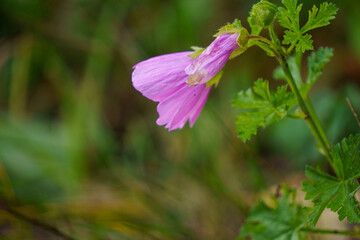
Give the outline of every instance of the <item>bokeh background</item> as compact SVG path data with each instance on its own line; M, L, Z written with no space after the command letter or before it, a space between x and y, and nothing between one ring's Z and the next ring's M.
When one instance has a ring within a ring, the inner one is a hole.
M0 233L1 239L63 239L50 225L77 239L215 239L235 239L239 228L256 201L275 193L276 186L281 183L299 188L298 195L303 196L300 190L305 164L317 164L326 167L324 160L320 155L306 125L301 120L284 120L261 132L245 145L236 136L234 120L238 110L231 107L231 100L238 91L247 88L259 77L270 79L277 62L258 49L252 48L229 64L218 88L211 91L209 99L194 127L172 132L156 125L156 104L145 98L131 86L132 66L140 61L156 55L187 50L192 46L208 46L218 28L237 17L248 27L246 19L254 1L241 0L0 0ZM333 46L335 56L325 69L311 96L331 142L335 143L351 133L359 133L359 128L345 100L346 96L360 112L360 1L349 0L333 1L340 8L337 18L328 27L312 31L315 46ZM345 229L351 227L336 221L336 216L328 215L324 226ZM304 8L302 18L306 20L308 8L322 1L303 0ZM327 236L321 239L342 239ZM308 239L320 239L318 235ZM274 80L273 85L282 84Z

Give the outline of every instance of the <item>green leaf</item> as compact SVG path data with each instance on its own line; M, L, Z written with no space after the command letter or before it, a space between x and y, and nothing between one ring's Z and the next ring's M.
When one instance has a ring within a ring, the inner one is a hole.
M261 201L253 208L247 220L245 225L241 228L238 240L248 239L245 237L251 236L253 240L298 240L305 239L306 235L299 230L306 225L306 209L294 203L295 191L285 187L282 198L273 198L273 200L275 207L268 206L268 205Z
M299 16L302 8L302 4L297 5L297 0L283 0L282 2L284 6L279 8L279 14L278 18L279 22L282 27L286 28L283 41L282 43L287 45L296 46L296 51L304 52L308 50L313 50L313 43L312 36L305 33L310 30L324 26L328 25L330 20L334 19L336 13L338 9L334 4L330 3L325 3L321 4L319 10L315 5L312 10L313 11L309 11L309 17L307 22L301 29L299 23Z
M330 48L325 48L321 47L317 51L312 53L308 58L308 71L307 78L305 83L303 83L300 71L301 64L302 54L301 52L297 52L294 56L289 57L287 61L289 68L298 87L299 87L302 94L305 97L318 78L321 76L323 68L325 67L326 63L328 63L333 55L333 50ZM275 79L286 80L286 77L280 65L279 67L275 69L273 75Z
M320 5L320 9L314 5L311 11L309 11L309 17L307 23L302 27L301 32L304 33L310 30L328 25L331 23L328 21L335 19L335 16L338 10L338 9L334 4L325 2Z
M305 89L307 93L321 75L324 67L330 60L333 55L333 50L330 48L322 48L322 47L316 52L312 52L312 53L308 58L308 72Z
M354 196L356 192L360 189L360 185L357 183L356 179L360 177L360 158L359 154L360 136L359 134L355 136L351 136L335 146L331 154L333 159L333 164L337 177L334 177L318 169L311 167L307 167L306 171L306 175L310 180L303 180L303 189L306 194L306 199L313 199L314 206L309 218L309 222L311 226L315 226L320 216L325 208L329 208L333 211L338 213L340 221L347 217L348 222L353 223L360 223L360 216L359 203Z
M261 112L247 112L242 114L238 116L235 122L237 126L236 130L237 130L239 138L240 138L245 142L248 140L250 140L252 135L256 135L259 127L261 127L265 125L265 123L266 119L270 116L272 112L268 111L263 111Z
M285 44L291 44L295 42L297 42L296 49L296 51L300 51L304 53L305 51L309 50L313 50L313 41L311 38L312 36L308 34L304 35L301 34L297 32L287 31L285 31L284 39L282 43Z
M276 92L271 92L269 86L269 82L259 78L254 84L254 87L238 93L233 102L233 106L247 110L247 111L239 115L236 120L238 136L244 141L246 141L250 139L252 135L256 135L257 131L259 127L264 127L274 122L278 121L287 116L288 112L295 104L295 97L291 92L287 92L287 85L285 85L278 87Z
M280 7L279 8L280 15L278 17L279 22L281 26L294 32L297 32L299 29L299 15L302 8L302 4L298 5L297 4L297 0L283 0L282 3L285 7L286 8Z
M285 31L284 38L282 43L290 45L296 45L296 51L304 52L307 50L312 50L313 48L311 37L309 34L303 35L300 29L299 20L299 15L302 8L302 4L297 5L297 0L283 0L282 2L284 6L279 8L280 13L278 17L280 25L288 30Z

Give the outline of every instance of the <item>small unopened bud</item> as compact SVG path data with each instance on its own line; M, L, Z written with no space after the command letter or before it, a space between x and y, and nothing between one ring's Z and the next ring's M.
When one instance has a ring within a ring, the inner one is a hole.
M250 13L250 18L252 22L261 27L266 28L270 26L274 21L278 13L277 6L265 0L262 0L262 1L254 5Z

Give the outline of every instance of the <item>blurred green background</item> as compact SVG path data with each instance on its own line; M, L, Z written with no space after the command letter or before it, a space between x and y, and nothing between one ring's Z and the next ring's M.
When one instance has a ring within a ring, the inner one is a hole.
M235 239L239 229L255 201L275 192L276 184L285 183L300 188L305 164L324 164L306 125L301 120L284 120L263 131L246 145L236 138L234 121L238 111L231 107L230 101L239 90L247 88L259 77L272 78L272 71L277 66L276 61L255 48L230 63L218 88L211 91L210 97L194 127L172 132L156 125L156 104L145 98L131 86L132 66L142 60L165 53L189 50L190 46L207 46L218 28L237 17L248 27L246 19L254 1L240 0L0 0L0 239L63 239L52 232L36 225L37 220L57 228L76 239ZM335 143L349 134L359 132L359 128L346 102L346 96L351 100L356 109L360 111L360 1L343 0L334 2L340 8L337 19L328 27L312 32L315 47L324 46L333 47L335 56L325 69L311 96L331 142ZM305 21L308 8L322 1L304 0L303 17ZM327 227L348 228L344 223L328 222ZM11 213L10 208L30 219Z

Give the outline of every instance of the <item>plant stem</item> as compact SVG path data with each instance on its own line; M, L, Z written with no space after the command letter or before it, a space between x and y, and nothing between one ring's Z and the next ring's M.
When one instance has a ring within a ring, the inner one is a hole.
M285 55L285 53L282 48L281 43L276 34L274 30L273 25L270 25L268 28L269 34L272 42L275 46L275 47L280 55Z
M343 230L336 230L320 229L302 228L301 227L300 231L307 232L323 234L335 234L342 235L353 236L357 236L360 235L356 232Z
M305 119L309 126L313 134L317 140L321 147L323 152L327 158L332 167L333 165L332 158L330 152L329 144L327 140L323 129L310 101L309 100L307 105L299 90L290 71L287 61L283 57L278 57L278 60L285 74L287 81L289 84L292 91L296 96L300 107L303 112L306 116Z
M252 39L257 40L264 43L270 48L271 52L273 52L274 56L277 56L278 54L277 50L278 48L277 46L272 43L274 42L272 42L268 39L264 37L260 36L256 36L250 35L249 38L250 41ZM261 47L260 45L259 47Z
M360 128L360 120L354 107L349 98L346 98L346 99L351 110Z
M315 123L317 126L322 138L326 140L327 148L330 149L330 146L327 140L327 138L322 126L322 125L316 113L312 103L308 96L305 101L306 101L307 107L308 105L309 110L314 118Z
M273 43L268 39L264 37L261 36L251 35L249 36L249 40L252 39L258 40L263 42L267 44L268 44L268 45L273 47Z
M287 55L290 55L293 49L295 48L297 41L291 44L291 45L287 50Z

